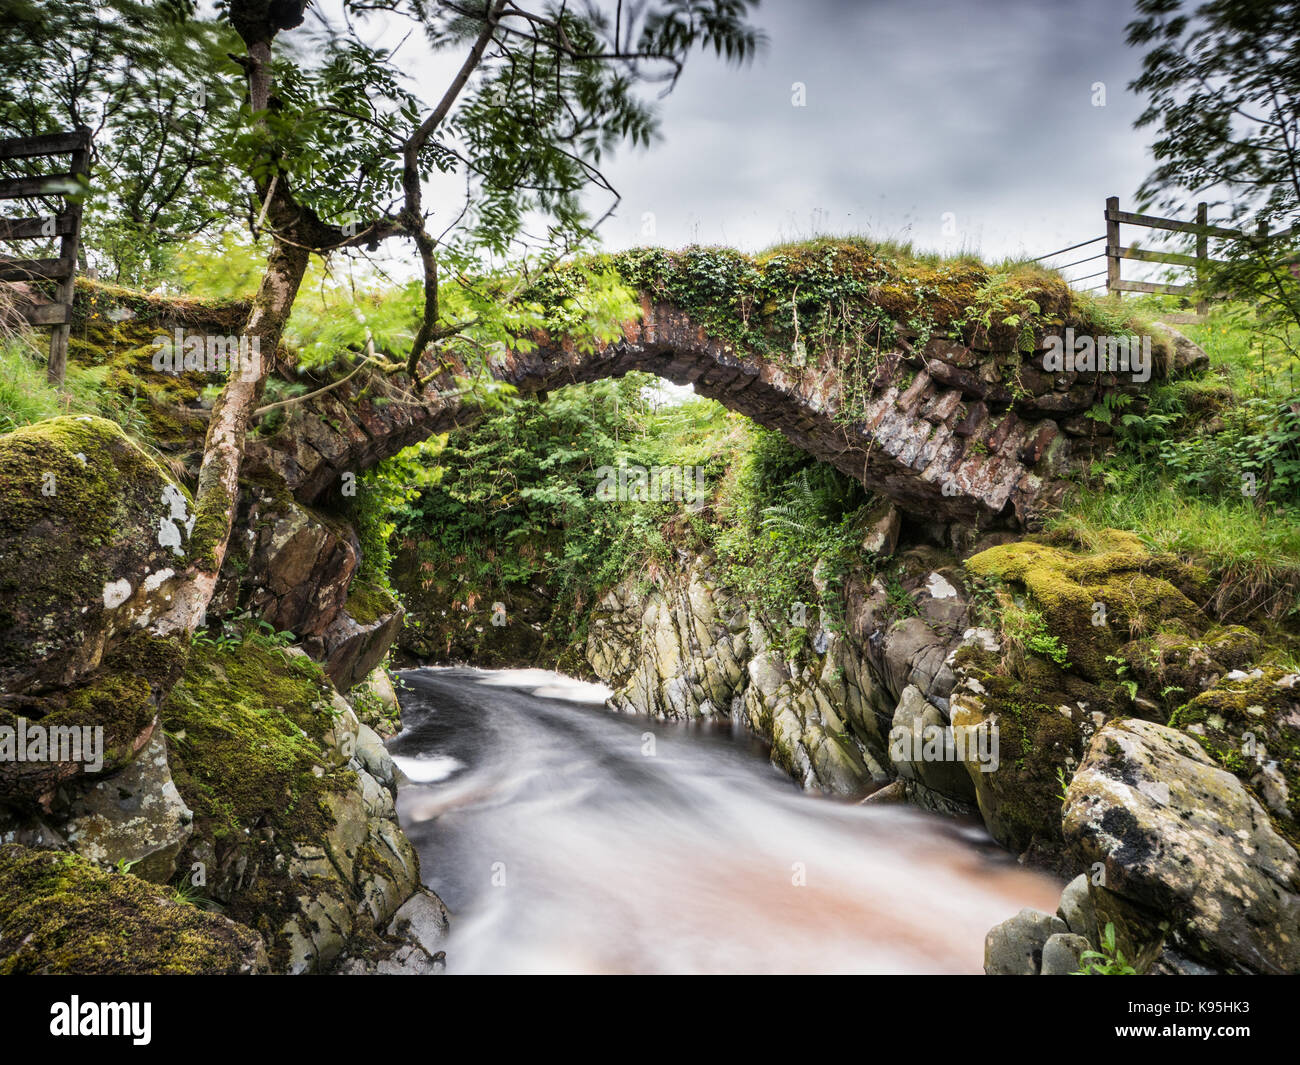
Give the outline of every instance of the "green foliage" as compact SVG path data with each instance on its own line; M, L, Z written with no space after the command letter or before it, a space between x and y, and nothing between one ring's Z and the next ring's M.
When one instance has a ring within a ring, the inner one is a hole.
M815 623L817 606L836 607L840 580L854 560L861 535L853 520L868 497L856 483L789 445L780 434L764 431L708 400L655 407L644 374L565 388L541 403L530 399L507 401L473 428L454 432L437 458L442 478L397 510L394 540L406 568L440 591L438 605L480 601L492 590L543 584L554 601L553 639L563 647L584 630L586 606L618 580L635 573L648 585L677 565L678 549L714 555L718 577L759 610L789 621L795 603L804 603L809 624ZM595 492L604 472L620 465L698 469L709 488L708 499L601 500Z
M1155 130L1152 152L1157 164L1139 192L1139 201L1181 210L1187 201L1213 196L1222 224L1244 231L1241 237L1210 240L1210 261L1201 280L1207 293L1229 292L1257 307L1262 326L1283 339L1294 353L1300 333L1300 280L1288 267L1295 260L1296 238L1284 232L1300 220L1300 121L1294 103L1300 92L1300 69L1294 61L1294 43L1300 33L1300 5L1292 0L1246 3L1235 0L1209 0L1188 11L1180 0L1138 0L1137 17L1128 27L1128 44L1147 48L1140 75L1130 87L1147 98L1147 106L1135 125ZM1259 234L1260 223L1284 234L1270 238Z
M69 365L64 391L60 391L47 382L44 361L38 354L35 346L44 334L21 335L0 339L0 432L7 432L25 425L63 414L88 414L107 418L118 424L131 436L147 446L155 442L144 410L146 402L137 387L126 393L108 383L110 367Z
M1174 553L1206 565L1220 582L1212 606L1241 616L1259 609L1276 618L1300 608L1300 395L1293 374L1293 362L1285 346L1265 332L1250 308L1228 302L1215 307L1206 323L1183 327L1211 356L1211 373L1202 378L1151 384L1138 399L1113 397L1089 412L1089 417L1114 429L1119 447L1116 457L1093 466L1093 478L1075 492L1057 523L1089 539L1108 527L1135 531L1154 551ZM1169 301L1153 297L1132 302L1136 316L1158 318Z
M1101 936L1100 951L1086 950L1080 956L1081 968L1072 975L1137 975L1136 971L1125 958L1123 952L1116 946L1116 935L1113 923L1108 922Z
M100 266L103 276L124 284L148 286L167 276L175 246L196 234L217 232L234 221L239 179L227 155L239 123L239 70L227 55L237 47L229 26L210 20L175 21L155 5L127 0L74 0L54 5L22 0L7 0L4 6L5 33L0 41L0 65L6 72L0 87L0 136L22 136L70 129L83 124L93 129L90 190L81 240L91 262ZM30 164L9 162L14 172L30 172ZM48 159L31 163L48 171ZM58 200L49 200L46 209L58 210Z
M1069 669L1068 650L1059 637L1050 633L1044 616L1037 609L1006 599L1001 615L1001 631L1007 639L1032 653L1051 660L1062 669Z
M588 601L593 586L630 562L632 554L666 554L657 526L668 510L659 503L633 504L599 500L596 495L599 467L615 467L621 461L653 466L653 449L642 434L652 411L643 393L649 379L640 374L564 389L545 399L500 397L475 426L450 433L441 449L398 456L419 472L402 483L419 487L393 508L391 544L400 545L423 580L454 575L454 596L461 601L486 589L543 582L558 599L559 613Z
M718 560L719 574L726 585L738 591L755 609L788 623L795 603L805 604L810 625L816 622L812 607L821 606L833 621L840 612L839 592L846 573L857 562L861 533L854 519L869 500L860 485L790 445L781 434L753 426L747 431L751 442L736 458L733 474L725 481L708 538ZM814 582L814 575L824 585L820 591Z
M392 595L397 595L389 579L392 558L391 538L400 521L404 519L407 506L419 497L421 492L438 484L444 471L435 464L446 437L437 437L408 448L365 472L357 481L355 496L344 497L344 510L356 531L361 550L361 558L356 578L374 584Z

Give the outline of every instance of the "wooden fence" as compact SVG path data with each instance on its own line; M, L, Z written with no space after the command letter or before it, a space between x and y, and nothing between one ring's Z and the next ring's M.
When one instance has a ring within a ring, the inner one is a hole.
M62 210L52 215L0 219L0 241L9 242L59 237L60 241L58 258L0 258L0 281L57 282L55 302L34 307L27 315L32 325L53 326L47 375L52 384L64 383L84 197L90 162L90 131L83 127L75 131L0 140L0 162L66 155L70 157L68 170L36 176L11 177L0 181L0 200L62 199Z
M1208 300L1204 287L1207 266L1214 262L1208 255L1209 238L1239 239L1244 235L1242 230L1208 224L1208 205L1204 202L1198 203L1195 222L1190 222L1119 210L1119 197L1112 196L1106 200L1105 221L1106 290L1108 294L1127 292L1167 294L1188 296L1199 293L1196 315L1170 315L1182 321L1200 321L1208 311ZM1195 235L1196 241L1195 254L1190 255L1164 251L1154 251L1122 245L1120 235L1121 224ZM1196 284L1178 284L1129 281L1122 278L1121 266L1123 259L1157 263L1193 268L1196 274ZM1261 237L1269 236L1268 225L1261 222L1256 233ZM1289 230L1273 236L1287 236Z

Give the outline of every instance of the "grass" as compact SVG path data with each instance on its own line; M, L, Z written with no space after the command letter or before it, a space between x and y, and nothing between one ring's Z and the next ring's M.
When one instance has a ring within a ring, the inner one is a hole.
M1265 505L1230 491L1200 492L1178 480L1163 463L1129 454L1105 466L1101 485L1075 491L1055 524L1067 528L1085 542L1098 540L1103 529L1116 528L1135 532L1152 550L1172 553L1206 567L1216 580L1215 607L1233 613L1261 610L1275 618L1300 613L1300 509L1291 501ZM1199 403L1220 411L1257 396L1279 401L1297 394L1296 360L1284 343L1257 330L1248 309L1226 304L1213 307L1206 323L1175 326L1204 348L1210 358L1210 372L1203 378L1158 386L1178 394L1177 408L1194 412ZM1159 320L1173 308L1171 299L1152 297L1125 301L1124 310L1150 321ZM1208 431L1193 419L1173 433L1196 436Z

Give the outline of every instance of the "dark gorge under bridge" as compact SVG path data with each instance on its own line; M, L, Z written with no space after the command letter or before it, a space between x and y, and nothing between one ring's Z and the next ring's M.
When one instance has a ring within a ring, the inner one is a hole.
M1036 335L1032 350L1022 351L1017 339L983 348L934 337L923 343L900 339L892 350L885 349L850 391L834 358L809 358L804 366L756 355L717 338L677 306L643 297L641 319L626 324L621 337L584 353L565 338L540 337L533 351L505 353L491 360L491 374L527 395L641 370L685 386L786 436L792 443L926 521L955 521L982 526L1034 527L1061 496L1069 468L1105 446L1104 427L1083 415L1109 391L1141 389L1129 375L1083 371L1049 373L1042 355L1053 332ZM347 473L355 474L417 442L474 418L474 407L459 396L455 383L458 367L438 374L418 401L393 381L365 374L289 408L290 416L275 435L250 444L249 466L274 469L301 502L310 504L327 496ZM1196 347L1177 335L1176 345L1162 339L1155 348L1166 366Z

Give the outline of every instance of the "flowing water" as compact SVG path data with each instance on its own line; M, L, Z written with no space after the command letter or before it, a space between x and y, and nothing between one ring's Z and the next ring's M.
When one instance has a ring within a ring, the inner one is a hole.
M453 669L407 670L402 701L405 730L389 746L410 782L401 788L398 805L403 826L419 851L425 879L454 913L447 949L448 972L980 972L986 930L1025 906L1054 911L1061 883L1022 868L992 844L982 828L895 806L864 806L811 797L767 762L765 748L746 731L726 725L677 724L614 714L601 707L604 690L543 671Z

